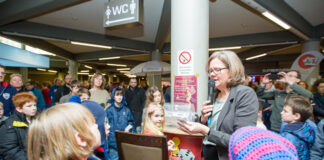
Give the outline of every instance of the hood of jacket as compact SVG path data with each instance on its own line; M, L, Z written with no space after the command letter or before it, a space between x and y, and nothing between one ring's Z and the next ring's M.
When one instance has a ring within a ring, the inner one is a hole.
M285 126L283 129L284 132L287 132L297 137L301 140L307 143L312 144L314 142L315 136L315 132L316 128L314 128L314 126L310 120L307 120L305 123L301 122L296 122Z
M123 90L123 89L119 87L115 87L117 88L114 88L111 95L111 99L107 101L109 102L107 103L111 103L114 107L115 105L115 103L114 98L116 90ZM123 94L123 98L121 102L120 108L122 108L122 107L127 105L125 94Z

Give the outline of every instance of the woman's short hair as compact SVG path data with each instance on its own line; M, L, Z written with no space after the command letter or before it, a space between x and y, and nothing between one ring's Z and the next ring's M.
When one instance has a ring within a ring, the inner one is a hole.
M230 88L239 84L243 84L245 79L245 74L244 67L241 61L234 51L217 51L213 53L209 58L206 65L206 72L208 72L210 66L210 62L216 58L223 62L229 70L230 76L226 86Z
M91 87L94 87L94 79L100 76L102 77L102 85L99 87L102 89L104 89L106 82L106 81L102 73L95 73L93 77L91 79Z
M32 123L29 128L28 135L28 159L35 159L39 160L52 159L77 159L81 157L86 157L92 154L93 146L95 142L95 138L89 128L91 124L96 122L92 114L88 109L81 105L76 103L65 103L56 105L48 109L37 117ZM74 135L78 133L86 143L86 147L80 147Z

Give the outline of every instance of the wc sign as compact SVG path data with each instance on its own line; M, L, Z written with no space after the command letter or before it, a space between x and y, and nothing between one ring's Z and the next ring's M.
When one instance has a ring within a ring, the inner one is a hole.
M141 24L142 20L143 9L142 4L143 6L143 1L141 0L111 0L105 4L104 23L104 27L107 28L111 27L127 25L134 24Z

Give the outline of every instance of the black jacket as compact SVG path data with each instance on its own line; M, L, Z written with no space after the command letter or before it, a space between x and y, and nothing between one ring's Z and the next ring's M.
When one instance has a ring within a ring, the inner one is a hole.
M145 102L146 97L145 92L143 88L140 88L137 86L132 90L130 86L126 91L125 95L127 104L127 106L131 111L133 115L135 123L135 126L140 126L141 124L143 108L144 108Z
M5 160L27 160L27 139L28 127L29 125L24 114L15 111L7 120L1 123L0 132L0 156Z
M70 88L66 86L66 84L62 86L58 88L59 89L55 92L54 97L54 102L57 103L59 102L61 97L70 93L71 92Z

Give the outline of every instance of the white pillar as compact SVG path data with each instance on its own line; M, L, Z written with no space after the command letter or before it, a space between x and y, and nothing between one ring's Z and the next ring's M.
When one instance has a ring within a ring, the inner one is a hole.
M69 63L69 69L68 73L71 75L73 80L78 80L77 71L78 73L78 63L77 62L73 60L69 60L68 63L69 61L68 65Z
M310 39L312 40L305 41L302 45L302 53L304 53L310 51L320 51L320 40L318 39ZM309 87L313 84L316 79L318 79L319 73L320 64L318 64L306 79L307 80L305 80Z
M193 64L193 72L190 76L197 76L197 113L200 114L201 104L207 99L208 79L207 74L205 70L205 66L209 56L208 54L209 42L209 0L172 0L171 5L171 85L171 101L173 105L174 101L174 88L175 76L179 76L179 70L178 66L180 65L178 53L184 50L191 52L192 56L191 56Z

